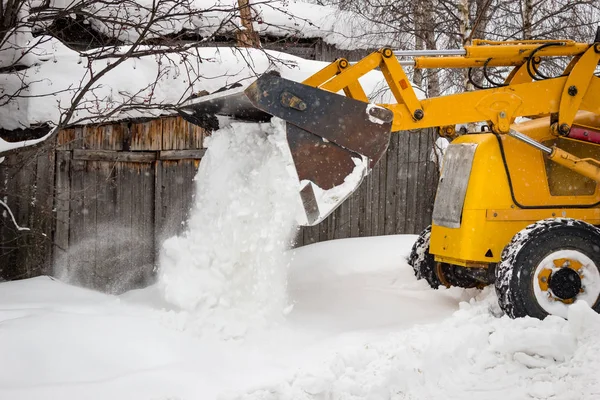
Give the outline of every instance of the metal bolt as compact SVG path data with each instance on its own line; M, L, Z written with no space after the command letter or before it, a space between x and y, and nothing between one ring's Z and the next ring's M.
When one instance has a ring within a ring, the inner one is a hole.
M506 113L503 111L502 110L499 114L499 117L503 119L506 118Z
M564 135L564 136L568 135L569 131L570 131L570 127L568 124L564 123L565 124L561 124L558 129L559 134Z
M280 100L282 105L291 108L301 111L307 110L307 103L298 97L286 91L281 93L281 98Z
M573 85L568 88L568 94L571 96L576 96L578 92L578 90L576 86Z
M547 276L546 278L545 276L541 278L541 281L544 283L548 282L547 281Z
M422 109L419 109L415 110L413 115L415 120L420 120L424 117L424 113Z
M393 113L389 110L384 108L378 107L371 107L368 111L369 115L370 115L382 121L387 123L391 123L393 119Z

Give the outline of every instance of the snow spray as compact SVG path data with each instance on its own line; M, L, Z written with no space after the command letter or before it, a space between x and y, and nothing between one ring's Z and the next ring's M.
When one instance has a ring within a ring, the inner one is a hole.
M296 217L301 207L298 192L298 181L285 137L285 123L274 118L271 123L234 123L217 131L208 140L208 149L200 164L195 180L195 197L185 234L165 240L160 256L159 287L167 301L191 313L203 330L211 328L223 336L242 336L248 325L259 325L281 318L287 306L286 283L288 261L286 252L296 231Z

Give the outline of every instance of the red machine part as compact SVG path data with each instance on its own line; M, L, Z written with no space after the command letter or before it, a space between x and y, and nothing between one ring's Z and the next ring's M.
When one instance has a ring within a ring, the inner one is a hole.
M571 128L567 137L574 139L600 144L600 130L590 128L590 127L581 126L573 125Z

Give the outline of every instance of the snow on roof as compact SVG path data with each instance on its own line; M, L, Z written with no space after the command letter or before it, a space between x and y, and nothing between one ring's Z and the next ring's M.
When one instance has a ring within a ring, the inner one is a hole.
M192 94L204 90L209 93L237 82L247 85L266 70L278 70L284 78L300 81L321 69L329 63L304 59L283 53L258 49L223 47L195 48L193 54L188 53L183 56L177 53L161 56L154 55L128 59L101 78L84 97L70 123L84 123L156 116L173 112L172 105L180 103ZM39 37L32 40L38 44L29 55L31 67L15 73L0 74L0 85L7 91L17 92L22 88L18 96L0 108L0 127L10 130L46 123L58 123L80 89L89 79L88 59L84 55L68 48L55 38ZM382 75L379 71L372 71L360 80L373 101L390 103L394 101ZM116 58L96 59L91 64L96 73L114 62Z
M281 37L308 38L320 38L325 42L344 50L377 48L393 44L394 37L384 25L375 24L352 12L341 10L333 6L324 6L293 0L250 1L255 18L254 27L260 34ZM237 0L191 0L185 3L178 0L159 0L157 8L167 14L146 37L156 37L169 34L176 34L186 30L195 32L204 37L234 32L240 29L239 13ZM94 29L110 37L114 37L126 43L131 43L137 39L141 29L134 24L147 20L153 5L153 0L121 0L113 3L99 2L90 2L85 6L86 20ZM56 9L73 8L74 1L54 0L51 5Z
M335 46L340 49L350 50L357 49L371 49L393 45L392 35L388 33L386 27L375 24L352 12L339 10L336 6L323 6L296 1L285 2L277 1L258 5L253 8L257 11L258 19L264 23L254 23L255 28L262 34L270 34L276 36L286 36L291 35L304 38L320 38L325 42Z

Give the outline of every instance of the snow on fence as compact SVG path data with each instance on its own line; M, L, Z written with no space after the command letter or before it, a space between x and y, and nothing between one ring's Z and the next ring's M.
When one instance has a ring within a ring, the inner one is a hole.
M131 122L71 128L61 132L55 142L37 150L25 151L9 157L0 166L0 198L10 206L19 225L29 227L31 231L18 231L8 213L0 211L0 278L14 279L50 274L69 279L84 286L116 292L145 284L154 277L157 254L163 239L182 232L193 195L193 178L204 152L203 143L207 132L177 117L164 117L143 122ZM429 130L418 132L393 134L390 149L359 189L345 203L320 225L299 230L297 246L337 238L404 233L416 233L429 224L437 178L437 166L429 159L436 134Z

